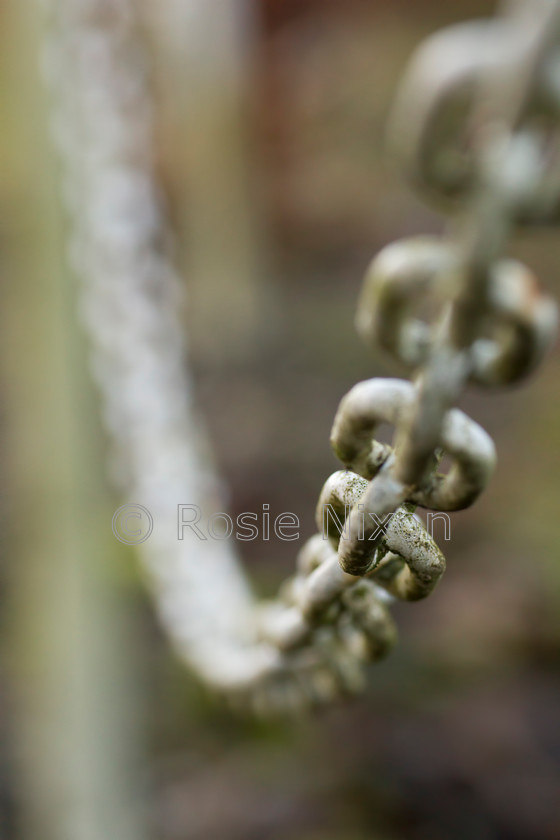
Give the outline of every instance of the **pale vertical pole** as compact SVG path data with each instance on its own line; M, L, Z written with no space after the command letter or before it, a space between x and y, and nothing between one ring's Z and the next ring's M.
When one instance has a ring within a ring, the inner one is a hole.
M164 0L155 4L143 2L158 34L158 64L163 69L164 113L174 130L172 172L180 181L182 197L181 243L188 281L190 328L194 346L205 359L240 358L256 353L258 344L269 338L274 321L270 316L272 289L266 274L266 224L259 195L259 157L252 114L255 67L256 21L254 0Z
M104 477L104 446L87 369L84 341L76 321L74 285L65 268L65 246L58 200L58 186L48 134L44 92L39 78L40 30L38 6L25 3L10 17L18 47L13 52L10 78L19 82L11 91L11 115L4 125L0 153L15 171L14 186L25 199L3 295L0 333L7 455L4 476L10 478L12 521L10 624L10 669L14 685L20 836L26 840L141 840L145 838L134 769L142 763L139 748L139 695L134 678L134 642L126 598L122 598L123 563L131 562L111 533L112 504Z

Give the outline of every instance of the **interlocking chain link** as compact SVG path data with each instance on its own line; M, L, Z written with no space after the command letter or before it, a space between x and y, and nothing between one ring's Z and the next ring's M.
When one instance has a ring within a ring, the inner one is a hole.
M255 603L229 542L178 541L175 518L177 503L197 503L207 512L219 509L219 493L192 406L178 306L181 289L168 250L169 232L153 172L150 107L142 56L135 33L132 0L49 0L50 24L43 62L53 101L53 132L63 165L64 195L70 220L69 256L80 281L81 313L91 343L92 369L102 397L105 422L113 443L112 470L126 498L146 505L154 517L153 535L139 547L162 621L180 655L204 682L257 713L291 712L326 702L363 684L365 665L389 653L397 634L387 606L393 599L416 600L429 595L445 570L444 557L414 512L415 506L446 512L470 506L487 484L495 464L494 446L486 431L454 406L467 382L491 387L516 382L535 368L555 338L556 308L526 266L501 254L511 227L557 220L560 208L560 2L513 3L498 19L451 27L428 40L416 53L399 92L391 124L391 139L413 183L452 216L449 229L443 237L418 237L387 246L367 271L356 324L367 342L385 349L414 374L413 380L375 379L357 384L341 402L332 431L332 446L345 467L327 480L317 506L317 532L299 552L296 571L272 603ZM383 422L396 427L392 446L375 441L375 428ZM426 304L440 313L432 324L415 316ZM442 452L453 462L446 475L436 471Z

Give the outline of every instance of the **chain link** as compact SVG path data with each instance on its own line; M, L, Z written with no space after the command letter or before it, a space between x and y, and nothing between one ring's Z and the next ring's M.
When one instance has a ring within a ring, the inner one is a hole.
M445 570L445 559L413 510L417 506L445 512L470 506L488 483L495 464L494 446L486 431L454 406L467 382L493 387L517 382L537 366L556 336L556 308L526 266L500 255L511 227L557 220L560 207L560 2L514 3L496 20L451 27L428 40L416 53L399 91L391 125L392 143L413 183L452 215L444 237L419 237L389 245L374 260L366 276L357 316L357 329L370 345L382 347L413 373L413 381L380 378L357 384L342 401L333 425L332 444L345 469L329 477L317 505L317 531L299 553L295 575L282 586L276 601L256 604L229 542L178 541L175 520L177 503L196 502L206 511L218 510L219 489L191 400L180 316L181 285L169 256L168 227L153 172L152 121L144 64L135 31L132 0L51 0L44 64L53 104L53 133L63 165L64 195L70 221L69 258L80 283L80 312L91 343L92 371L102 395L104 419L113 445L112 472L125 497L145 503L155 519L152 537L139 547L161 618L179 654L204 682L257 713L297 712L363 686L365 665L389 653L397 634L388 607L392 599L419 600L431 592ZM394 445L378 443L373 435L380 422L395 426ZM414 314L427 304L441 314L430 324ZM442 451L453 463L445 475L436 470Z

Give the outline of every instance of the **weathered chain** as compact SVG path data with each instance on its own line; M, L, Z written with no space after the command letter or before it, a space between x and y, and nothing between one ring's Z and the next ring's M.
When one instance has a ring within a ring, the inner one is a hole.
M345 469L328 478L316 507L318 532L299 552L296 571L274 602L257 605L253 599L230 542L177 540L176 510L179 503L196 503L209 513L220 509L219 490L192 407L179 308L182 290L169 255L169 232L153 173L152 118L142 56L135 33L133 0L48 0L50 22L43 60L53 103L53 132L63 165L64 195L70 223L68 256L80 282L80 311L91 342L92 370L102 395L104 419L113 444L112 472L127 499L143 504L153 513L154 533L139 547L161 618L178 652L207 684L259 713L296 710L328 701L363 684L364 665L387 654L397 635L387 605L392 599L415 600L429 595L444 571L445 559L413 511L415 505L445 512L470 506L488 482L496 460L491 438L454 405L466 384L499 385L515 382L535 368L554 338L557 310L525 265L499 257L511 226L553 220L560 216L560 2L516 3L498 20L453 27L433 37L418 51L400 90L392 122L392 139L413 181L452 215L452 224L446 236L416 238L390 245L371 263L360 302L357 325L367 341L383 347L415 373L414 380L376 379L357 384L341 402L333 427L332 444ZM375 441L375 428L384 422L396 428L393 447ZM413 315L425 303L441 313L432 325ZM436 472L442 451L453 461L447 475ZM323 537L323 513L329 505L328 536Z

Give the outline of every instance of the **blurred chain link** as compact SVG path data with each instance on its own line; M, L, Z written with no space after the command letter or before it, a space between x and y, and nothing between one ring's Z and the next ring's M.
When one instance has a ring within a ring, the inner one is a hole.
M513 384L536 368L555 337L557 310L526 266L500 255L511 227L557 220L560 209L560 2L512 3L500 18L451 27L428 40L416 53L400 89L391 122L391 141L413 183L452 217L445 237L418 237L389 245L377 256L366 275L356 326L368 343L384 348L414 374L414 380L375 379L357 384L342 401L333 425L332 446L345 467L327 480L317 505L317 533L299 552L296 571L271 603L255 603L230 542L177 540L176 512L178 503L196 503L208 511L219 509L219 488L192 404L180 313L181 285L170 257L168 224L154 177L150 96L131 0L47 0L48 22L43 64L52 99L52 131L62 162L63 194L69 220L68 255L80 282L80 313L91 342L91 367L102 397L104 420L112 442L111 471L126 499L141 502L153 515L153 533L139 548L161 618L178 653L207 685L226 694L233 703L263 714L293 712L326 702L364 685L364 665L389 653L397 634L387 606L393 599L416 600L429 595L445 570L444 557L414 512L415 506L446 512L470 506L487 484L496 462L493 442L481 427L454 406L467 382L488 386ZM394 446L375 441L375 428L383 422L395 426ZM443 452L452 460L446 475L436 470ZM419 317L427 308L440 314L430 321Z

